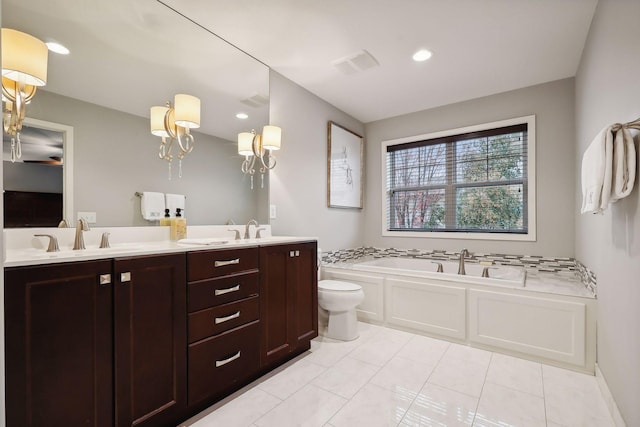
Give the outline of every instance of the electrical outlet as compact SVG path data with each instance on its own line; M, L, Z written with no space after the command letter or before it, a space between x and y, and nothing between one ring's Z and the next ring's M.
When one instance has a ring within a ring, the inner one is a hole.
M97 217L96 212L77 212L77 217L79 221L80 218L84 218L89 224L95 224L97 221Z
M270 219L276 219L276 206L275 204L271 204L270 207Z

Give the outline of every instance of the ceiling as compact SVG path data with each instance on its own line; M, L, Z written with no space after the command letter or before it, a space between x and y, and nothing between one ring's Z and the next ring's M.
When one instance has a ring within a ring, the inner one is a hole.
M321 1L295 0L160 0L261 61L279 73L364 123L554 80L575 76L597 0L325 0ZM374 56L379 66L348 75L339 71L332 63L364 49ZM416 63L410 58L419 47L431 50L434 56L426 62Z

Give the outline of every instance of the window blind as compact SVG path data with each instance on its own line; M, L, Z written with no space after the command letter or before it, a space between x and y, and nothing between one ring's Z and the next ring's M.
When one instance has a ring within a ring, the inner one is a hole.
M392 231L432 231L502 233L527 233L527 123L517 125L388 146L386 154L387 188L387 230Z

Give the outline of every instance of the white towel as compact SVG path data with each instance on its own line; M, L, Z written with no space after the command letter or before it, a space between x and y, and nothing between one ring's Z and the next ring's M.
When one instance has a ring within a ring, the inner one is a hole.
M142 215L145 220L158 220L164 215L165 205L165 198L163 193L155 192L143 192L141 196L141 211Z
M628 129L619 129L616 133L613 145L613 164L611 198L611 202L614 202L629 195L634 186L636 169L636 152L633 137Z
M600 213L608 206L611 193L613 135L611 130L612 126L608 126L601 130L589 146L583 155L581 172L583 200L581 213Z
M165 196L165 200L166 208L169 210L171 217L175 217L177 207L181 209L181 216L185 218L185 199L186 199L184 195L167 193Z

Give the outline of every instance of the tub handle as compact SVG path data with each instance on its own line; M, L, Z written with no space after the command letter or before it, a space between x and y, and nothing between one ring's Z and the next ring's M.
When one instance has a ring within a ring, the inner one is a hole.
M438 273L442 273L443 271L443 266L441 262L431 261L431 263L436 264L437 264L437 271Z
M498 267L485 266L483 269L481 276L482 277L487 278L491 277L489 275L489 270L497 269Z

